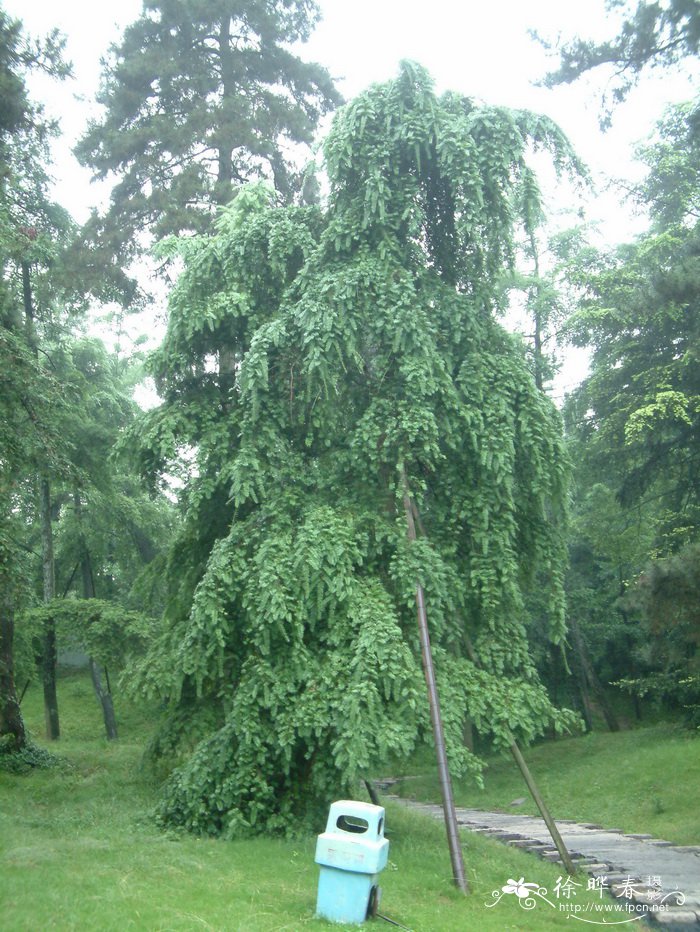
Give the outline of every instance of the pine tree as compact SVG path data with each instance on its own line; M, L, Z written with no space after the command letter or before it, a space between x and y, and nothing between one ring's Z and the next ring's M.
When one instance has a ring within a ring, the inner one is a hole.
M108 244L131 242L148 227L157 239L172 231L204 229L211 222L216 205L227 204L239 184L266 174L286 199L302 183L291 168L291 149L311 142L318 119L340 101L329 75L323 67L303 61L290 50L289 44L307 39L319 13L310 0L271 3L249 0L244 4L227 0L146 0L142 16L126 30L121 44L112 49L98 99L105 109L105 117L92 123L77 149L78 157L101 178L117 177L107 218L94 217L90 227Z

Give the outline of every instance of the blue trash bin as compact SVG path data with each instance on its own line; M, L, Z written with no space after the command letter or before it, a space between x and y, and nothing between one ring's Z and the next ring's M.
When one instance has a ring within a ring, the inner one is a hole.
M351 800L340 800L331 805L325 832L318 836L315 859L320 866L317 906L317 916L334 922L361 923L365 921L371 906L378 898L378 874L387 865L389 842L384 836L385 808Z

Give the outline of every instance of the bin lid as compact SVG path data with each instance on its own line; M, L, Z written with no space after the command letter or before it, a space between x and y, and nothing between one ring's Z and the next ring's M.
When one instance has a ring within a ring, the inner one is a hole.
M325 832L342 833L355 838L363 838L367 840L381 840L384 836L384 825L385 811L383 807L355 800L339 800L331 804Z

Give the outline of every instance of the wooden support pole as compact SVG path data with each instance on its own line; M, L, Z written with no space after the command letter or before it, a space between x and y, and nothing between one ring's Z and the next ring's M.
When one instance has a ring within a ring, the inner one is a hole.
M545 822L566 870L570 876L574 875L575 868L568 850L565 845L554 820L551 815L540 793L537 785L526 763L513 735L509 733L510 750L522 774L528 788Z
M568 851L544 800L539 791L537 784L528 767L513 735L508 728L507 736L511 752L519 768L527 786L550 833L565 868L570 876L575 873L575 868ZM476 667L481 666L475 650L470 638L465 631L465 645L469 657Z

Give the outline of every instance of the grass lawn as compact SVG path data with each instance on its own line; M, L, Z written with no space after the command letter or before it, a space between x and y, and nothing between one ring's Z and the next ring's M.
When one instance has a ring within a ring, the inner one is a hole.
M161 833L147 817L157 792L138 765L150 722L134 709L117 700L120 741L108 744L102 737L102 721L87 677L74 675L59 680L62 737L56 749L67 761L63 767L16 776L0 771L0 924L5 932L48 930L150 930L211 930L257 932L346 928L314 918L318 870L313 860L315 835L295 841L268 838L230 842ZM390 865L381 875L383 895L380 911L416 932L561 928L567 914L539 903L533 912L524 912L516 895L507 895L491 909L492 893L512 879L538 882L552 891L560 871L532 857L477 836L464 837L465 860L473 894L465 899L452 888L443 827L429 819L389 807L386 821L391 838ZM23 704L26 721L35 736L41 732L43 717L38 689L30 690ZM585 879L577 897L581 904L600 901L585 889ZM367 928L395 929L377 918Z
M598 823L628 832L646 833L681 844L700 844L700 736L679 726L667 723L617 733L601 732L542 743L523 753L555 818L566 818ZM536 814L536 809L513 759L509 756L489 756L483 791L471 781L455 781L454 792L457 805L486 809ZM427 801L440 801L433 751L424 748L402 772L412 775L398 786L398 794ZM527 802L516 808L508 804L524 796Z

